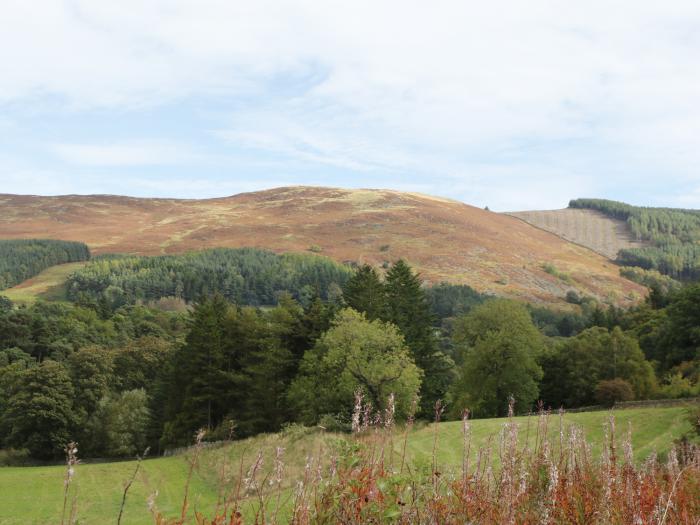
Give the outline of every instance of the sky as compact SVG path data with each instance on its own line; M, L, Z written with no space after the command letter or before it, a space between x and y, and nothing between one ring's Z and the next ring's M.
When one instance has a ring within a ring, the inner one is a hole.
M0 5L0 193L42 194L97 193L203 199L287 185L304 185L407 190L451 198L499 211L560 208L576 197L610 198L641 205L700 207L700 3L695 0L479 1L191 0L1 0Z

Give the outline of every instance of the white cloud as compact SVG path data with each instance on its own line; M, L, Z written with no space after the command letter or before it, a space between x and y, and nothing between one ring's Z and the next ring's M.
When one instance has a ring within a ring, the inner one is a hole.
M228 116L216 134L239 146L304 163L356 171L384 173L404 170L427 178L431 174L483 191L488 202L502 200L504 206L524 207L522 197L549 205L564 205L573 194L565 188L603 188L610 183L606 170L612 162L626 165L629 172L651 167L679 180L697 180L700 168L700 3L689 0L662 3L649 0L566 2L552 0L477 2L445 1L325 2L313 0L237 2L218 0L103 1L99 0L10 0L4 3L0 20L0 103L28 103L49 95L61 105L82 111L103 107L129 110L213 95L224 95L242 109ZM69 162L90 165L153 165L183 154L163 144L66 144L57 145L54 151ZM528 153L528 143L552 144L555 150L559 141L597 142L573 157ZM441 194L453 191L443 184ZM589 176L597 182L582 183Z
M158 142L147 142L137 142L106 144L55 144L50 147L51 151L65 161L74 164L89 166L135 166L176 164L192 160L195 156L187 147L182 145Z

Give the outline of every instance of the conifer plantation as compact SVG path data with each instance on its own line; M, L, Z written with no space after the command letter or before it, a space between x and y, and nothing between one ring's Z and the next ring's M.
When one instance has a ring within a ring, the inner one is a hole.
M18 240L0 240L0 290L9 288L37 275L42 271L52 266L71 262L86 261L90 258L89 248L84 243L50 240L20 239Z

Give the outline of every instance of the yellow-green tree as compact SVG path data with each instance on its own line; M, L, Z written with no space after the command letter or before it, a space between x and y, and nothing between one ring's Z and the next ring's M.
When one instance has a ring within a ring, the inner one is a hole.
M415 364L400 332L395 326L378 320L370 321L363 315L349 308L338 312L331 328L321 337L313 349L307 352L302 361L299 374L290 388L290 399L304 422L315 423L323 414L333 414L347 417L352 409L354 392L360 388L376 409L383 409L390 395L395 394L397 416L402 417L408 413L421 385L422 372Z

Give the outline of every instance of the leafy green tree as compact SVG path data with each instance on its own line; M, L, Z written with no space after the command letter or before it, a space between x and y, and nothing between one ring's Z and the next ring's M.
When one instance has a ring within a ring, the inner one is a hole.
M693 284L685 288L673 298L666 311L668 323L663 334L664 340L664 354L659 356L663 369L667 370L685 361L690 361L696 359L700 360L700 307L700 284Z
M462 316L455 320L453 330L453 335L456 345L461 348L464 353L469 347L473 346L490 332L498 332L507 330L517 337L520 333L526 339L540 342L540 336L526 307L514 301L503 299L492 299L472 309L468 315Z
M301 420L307 423L315 423L323 414L339 414L347 418L353 406L354 391L361 389L376 408L385 408L388 397L391 393L395 394L397 414L401 417L407 414L420 387L422 372L415 364L401 334L395 326L378 320L370 321L361 314L349 308L338 312L331 329L321 337L314 348L306 353L302 362L299 374L292 384L289 396L292 403L297 409Z
M634 397L645 398L653 394L656 388L655 376L650 363L646 360L635 338L616 327L612 331L599 327L593 327L572 338L561 341L554 350L543 357L542 362L545 374L542 384L542 396L545 402L553 406L573 407L596 404L595 389L600 381L618 378L625 380L632 386Z
M22 362L26 364L34 364L35 362L34 358L30 355L18 348L14 347L9 349L0 350L0 368L2 368L12 364L16 362Z
M355 310L359 312L363 312L369 320L382 319L386 319L387 313L387 303L386 290L376 270L370 264L364 264L358 268L354 275L347 281L343 289L343 296L347 305Z
M443 282L425 289L426 297L433 315L438 319L445 319L459 316L468 313L473 307L483 303L487 296L481 294L469 286L465 285L459 285Z
M451 388L452 410L456 415L464 408L469 408L476 415L485 417L506 415L508 408L508 403L511 396L516 400L517 406L524 410L529 409L539 396L538 383L542 376L542 371L536 360L544 351L543 339L533 323L526 308L521 304L505 299L489 300L472 310L469 314L459 319L455 331L455 345L463 351L459 378Z
M73 388L68 371L64 365L47 359L40 366L28 368L19 373L13 383L1 426L9 430L5 441L8 446L28 449L33 457L47 459L60 456L66 443L70 441L76 422L76 418L72 408Z
M13 306L14 306L11 300L5 296L4 295L0 295L0 312L5 312L11 310L12 310Z
M688 377L684 377L680 371L667 376L664 383L659 390L659 396L662 398L679 398L694 397L700 394L700 384L693 385L693 382Z
M73 409L79 421L84 422L96 409L100 399L108 393L113 382L114 378L112 374L113 370L112 355L110 351L100 347L90 346L71 354L67 361L74 390L73 403Z
M173 350L173 345L168 340L153 336L145 336L128 342L126 346L115 351L113 360L115 381L117 389L121 391L139 389L149 390L156 380L159 371L165 366L166 362Z
M23 357L19 354L20 350L10 349L0 353L0 446L12 428L8 428L9 422L4 417L10 398L14 395L21 377L22 372L31 367L36 366L35 360L30 355L28 359Z
M108 457L121 457L134 456L143 452L147 445L147 432L150 421L150 413L148 407L148 399L144 389L135 389L116 394L109 394L101 399L95 412L88 423L90 434L95 442L95 447L101 449Z
M532 353L532 348L528 349L505 330L490 333L478 341L469 351L462 366L459 380L453 385L453 411L458 407L469 407L475 416L486 417L502 416L507 414L509 399L514 398L521 409L529 409L539 396L538 382L543 374Z

